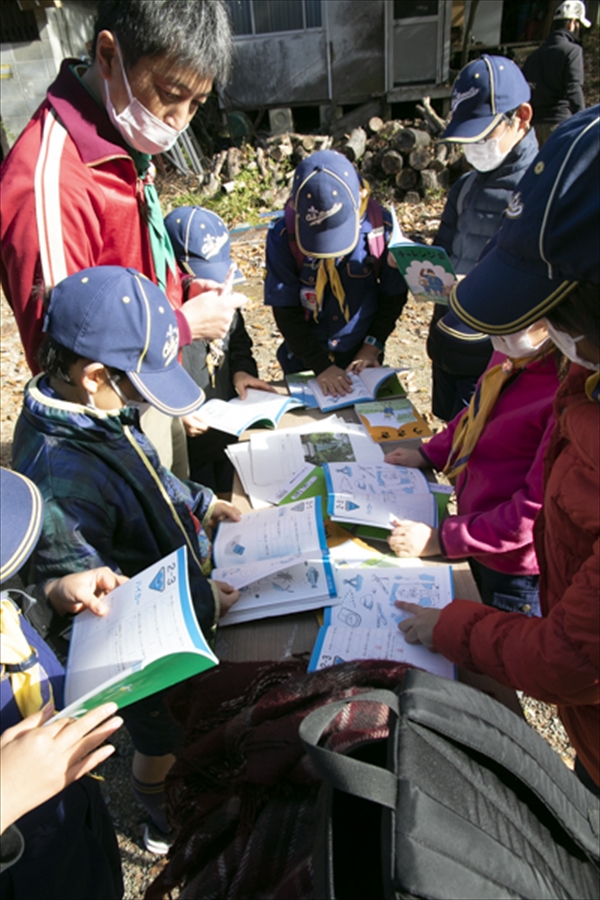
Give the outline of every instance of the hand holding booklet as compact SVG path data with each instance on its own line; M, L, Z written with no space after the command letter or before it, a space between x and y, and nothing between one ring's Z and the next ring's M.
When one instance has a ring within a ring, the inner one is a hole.
M395 212L392 206L393 227L389 245L389 249L404 280L416 300L424 302L434 302L447 305L451 290L457 279L451 262L444 248L414 242L403 234Z
M300 402L294 398L287 395L272 393L250 388L245 399L235 398L229 401L214 399L210 400L199 409L198 415L206 425L214 429L238 436L252 426L271 428L276 428L284 413L291 409L302 406Z
M272 616L294 613L317 608L336 602L336 589L326 541L320 503L316 497L284 506L258 510L245 514L239 522L221 522L213 545L213 555L217 567L212 572L212 579L226 582L240 590L241 597L220 621L221 626Z
M335 397L324 394L316 378L308 380L307 385L314 395L321 411L327 412L350 406L363 401L373 401L379 396L404 396L405 392L397 378L398 369L380 366L363 369L360 373L348 372L348 376L352 383L351 393ZM384 383L389 381L389 386Z
M336 575L340 604L325 610L324 623L319 632L309 665L309 672L347 661L361 659L385 659L408 663L448 678L456 677L454 665L439 654L432 653L423 646L408 643L397 624L408 615L395 606L397 599L440 610L453 600L452 568L448 565L429 565L412 569L381 566L337 568Z
M186 548L182 547L119 586L103 599L110 611L101 618L86 610L74 618L65 678L65 708L57 714L59 718L78 716L106 702L116 702L120 708L129 705L217 664L218 660L209 647L198 625L191 599L188 581Z

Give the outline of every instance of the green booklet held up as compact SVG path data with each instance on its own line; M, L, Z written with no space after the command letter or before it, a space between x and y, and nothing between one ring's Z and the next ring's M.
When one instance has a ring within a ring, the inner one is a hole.
M395 212L392 206L393 227L388 248L392 254L399 270L415 299L422 302L434 302L447 305L450 292L457 279L450 260L444 248L414 242L403 234Z
M218 660L208 645L197 622L190 594L187 572L187 551L183 546L113 590L104 600L110 611L101 618L86 610L74 618L65 678L65 707L55 718L76 717L106 702L112 701L122 708L218 664Z

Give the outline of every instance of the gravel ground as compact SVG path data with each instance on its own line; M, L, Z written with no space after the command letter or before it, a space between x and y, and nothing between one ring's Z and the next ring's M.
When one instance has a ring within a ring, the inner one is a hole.
M148 884L156 877L165 863L143 850L143 812L133 799L129 786L129 769L132 749L128 734L122 729L115 739L117 751L102 767L102 788L115 824L121 850L126 888L125 900L140 900ZM278 334L269 311L262 306L262 273L264 236L264 232L252 234L234 244L234 255L249 280L243 289L249 298L245 313L246 322L254 342L254 350L261 376L267 380L280 378L281 374L275 358ZM430 384L429 363L424 349L430 310L409 300L394 334L389 340L386 361L389 365L410 367L411 371L405 381L413 402L425 415L434 431L442 424L430 414ZM0 384L2 401L0 411L0 455L2 465L9 465L13 430L20 407L23 387L28 379L28 371L21 348L15 320L6 302L2 297L0 328ZM573 766L573 751L553 707L522 696L521 701L526 719L542 735L569 766ZM416 234L422 239L431 237L438 226L442 203L435 202L418 207L399 206L398 210L404 230Z

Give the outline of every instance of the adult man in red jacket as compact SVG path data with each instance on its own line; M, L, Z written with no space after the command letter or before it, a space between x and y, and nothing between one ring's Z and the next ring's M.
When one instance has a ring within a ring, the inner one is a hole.
M171 0L104 0L98 4L91 66L87 67L77 60L65 60L44 101L6 158L1 171L3 212L0 236L2 287L15 313L30 368L38 373L37 352L41 341L44 293L64 278L84 268L101 265L120 265L135 268L164 289L178 319L180 346L197 339L217 339L225 336L241 295L220 293L216 285L194 284L192 298L184 294L153 183L152 155L170 148L209 94L215 79L226 80L232 53L229 17L221 0L178 2ZM155 429L146 421L143 425L167 464L172 460L160 439L167 426L161 421Z

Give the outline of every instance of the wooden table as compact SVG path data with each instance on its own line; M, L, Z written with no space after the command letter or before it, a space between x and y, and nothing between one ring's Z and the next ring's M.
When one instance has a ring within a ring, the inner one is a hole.
M228 661L281 660L296 654L312 651L319 627L315 612L310 612L270 618L219 628L215 650L219 659ZM518 714L523 715L515 691L505 687L487 676L478 675L458 667L458 679L489 694ZM467 561L452 562L455 593L458 598L482 602ZM317 410L301 409L285 414L279 427L283 429L324 419L324 414ZM244 514L252 509L236 473L233 486L232 500ZM386 453L399 446L417 448L420 444L420 439L410 439L405 441L386 444ZM358 421L351 406L338 412L346 421ZM448 565L440 556L426 559L428 565ZM389 550L385 542L367 541L377 550ZM249 439L250 432L246 432L241 439ZM434 473L426 473L432 480Z

